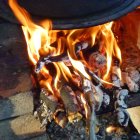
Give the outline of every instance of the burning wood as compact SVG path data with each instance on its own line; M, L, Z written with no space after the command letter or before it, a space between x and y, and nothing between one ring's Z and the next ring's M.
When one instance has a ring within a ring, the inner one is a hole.
M80 110L78 109L80 109L75 95L71 88L68 86L66 85L62 87L60 92L62 100L65 106L65 107L68 117L69 122L71 122L71 123L79 121L82 117L82 116L79 112Z
M52 95L48 95L47 91L44 89L43 88L40 94L40 99L41 105L37 110L37 114L41 122L42 126L42 127L48 124L48 122L50 122L54 119L56 120L56 124L57 122L60 126L64 127L65 124L67 120L66 119L64 113L65 115L64 111L58 102L57 98ZM62 118L61 119L61 120L58 119Z
M63 53L59 55L53 56L49 55L40 59L37 63L35 68L35 72L38 73L39 73L42 68L46 65L50 63L56 62L60 62L62 61L67 64L67 63L71 63L70 62L69 58L66 52ZM75 44L75 50L76 48L75 52L77 56L81 55L79 54L82 50L83 53L88 53L90 51L94 52L94 50L95 52L97 48L93 46L92 48L89 46L87 42L82 42L84 43L78 42L79 43ZM96 54L96 58L94 59L97 59L93 61L95 62L93 62L91 58L90 58L89 62L89 66L90 64L92 68L93 67L93 63L95 65L99 65L97 66L98 68L100 64L101 66L99 67L101 67L105 64L106 60L104 55L102 55L95 53ZM92 58L92 53L91 56ZM94 53L93 54L94 56Z
M118 121L121 124L119 125L128 126L129 116L126 110L127 106L124 99L128 96L129 92L121 87L122 85L122 79L128 87L130 91L138 91L139 87L138 82L140 79L140 75L138 71L131 71L121 79L121 52L118 46L117 41L112 31L113 22L108 23L94 27L86 29L68 30L63 31L55 30L51 30L51 21L43 21L40 26L35 24L31 19L27 12L20 7L15 1L9 0L10 6L21 23L27 44L28 52L32 65L33 65L38 76L38 80L40 84L43 89L40 95L40 99L41 105L37 111L43 126L50 122L54 119L56 123L63 127L65 126L67 122L74 123L78 121L83 118L86 118L87 127L90 133L90 140L96 140L95 128L97 124L96 112L101 110L103 106L105 109L110 105L110 101L112 106L115 104L115 109L117 113ZM112 91L116 91L116 95L112 95ZM111 85L110 89L105 85ZM61 36L60 33L64 33ZM95 46L99 46L96 49ZM114 102L115 98L117 100ZM113 99L113 102L110 100ZM107 95L106 90L108 93Z
M63 128L67 125L68 121L67 116L66 118L66 113L62 111L57 111L59 112L55 113L54 118L55 122L60 126Z
M92 53L89 58L89 65L95 70L93 71L97 71L99 69L103 68L106 64L106 59L105 55L104 55L99 52L94 52L96 53Z

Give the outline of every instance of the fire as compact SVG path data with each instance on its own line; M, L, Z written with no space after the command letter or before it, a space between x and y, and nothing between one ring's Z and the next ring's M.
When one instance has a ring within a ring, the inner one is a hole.
M106 130L107 133L111 133L117 130L117 127L113 126L108 126L106 129Z
M50 20L46 20L38 24L39 25L35 24L26 10L19 6L16 0L9 0L9 5L13 11L18 20L21 22L23 31L27 45L27 47L29 58L34 67L36 67L40 60L44 57L46 58L42 63L39 74L42 78L40 81L40 85L46 87L53 95L54 93L54 89L58 91L59 93L59 85L60 81L64 78L67 82L72 81L72 74L76 71L81 75L87 79L91 79L90 75L87 73L85 68L90 68L90 67L84 58L82 51L82 49L79 53L77 57L76 47L76 43L86 41L88 42L90 48L94 47L95 44L100 41L103 47L101 53L105 53L107 60L106 69L106 73L102 76L103 80L107 80L108 78L112 63L112 57L115 56L120 62L121 64L121 52L117 44L117 42L112 31L113 22L108 23L94 27L92 27L85 29L63 30L65 31L59 30L52 30L52 24ZM55 69L54 75L51 74L50 70L46 64L51 63ZM55 60L56 55L57 56L64 56L62 55L67 54L63 57L64 61L60 58ZM48 59L51 57L55 58L52 60ZM70 67L74 68L72 69L72 71ZM48 60L48 63L45 61ZM121 78L121 74L120 72L120 76ZM58 35L61 34L63 35ZM66 64L68 63L69 65Z
M81 94L81 99L84 106L85 111L85 115L87 119L89 116L88 103L87 103L85 98L83 94Z
M84 65L82 64L83 63L77 60L72 59L72 58L68 52L68 54L69 58L74 68L79 71L82 75L88 79L92 79L90 77L85 70ZM80 68L80 69L79 70L79 68Z
M120 64L121 62L121 52L117 44L117 42L111 29L112 29L113 22L112 22L102 25L102 29L101 30L103 36L104 46L106 50L107 62L107 70L105 76L104 74L104 79L105 81L108 77L110 70L112 62L112 56L114 56L120 60Z

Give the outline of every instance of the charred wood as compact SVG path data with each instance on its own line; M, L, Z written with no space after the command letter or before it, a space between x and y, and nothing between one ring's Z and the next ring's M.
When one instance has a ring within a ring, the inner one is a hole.
M36 66L35 71L37 73L39 73L43 66L44 66L50 63L63 61L63 62L67 61L65 62L69 61L69 59L67 55L67 52L65 52L57 56L49 56L51 55L42 58L39 60ZM91 52L92 49L93 52L97 50L97 48L95 47L89 47L87 43L84 43L87 45L79 45L77 46L76 55L78 56L80 51L82 51L84 54L87 53Z

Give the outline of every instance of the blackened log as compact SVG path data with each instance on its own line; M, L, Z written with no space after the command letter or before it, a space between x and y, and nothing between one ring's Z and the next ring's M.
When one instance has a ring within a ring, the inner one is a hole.
M38 73L39 73L43 66L49 64L50 63L57 62L61 62L61 61L65 62L66 61L70 61L68 57L67 52L65 52L61 54L56 56L47 56L40 59L37 64L35 68L35 72ZM89 46L86 48L82 48L82 47L78 50L76 50L76 52L77 58L79 56L79 52L82 51L84 55L88 55L89 53L94 52L98 50L98 46L89 47Z

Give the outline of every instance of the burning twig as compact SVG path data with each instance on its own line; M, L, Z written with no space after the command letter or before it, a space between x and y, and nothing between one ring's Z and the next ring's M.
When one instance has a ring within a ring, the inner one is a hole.
M116 85L103 80L96 75L95 73L90 70L86 68L86 70L87 70L89 74L96 83L97 84L100 86L102 86L102 84L109 84L117 88L121 88L120 87Z
M37 63L36 67L35 68L35 72L38 73L39 73L43 66L44 66L50 63L56 62L60 62L62 61L66 63L68 62L70 63L69 57L68 56L66 52L63 53L59 55L55 56L53 56L49 55L40 59ZM76 44L75 47L75 51L76 55L80 55L78 54L82 51L84 53L95 52L95 51L97 52L99 46L96 46L96 45L92 47L91 48L87 42L80 42ZM105 61L103 60L97 60L99 61ZM100 63L102 62L98 62Z
M47 57L43 57L43 58L39 60L36 66L35 71L37 73L39 73L43 66L49 64L50 63L63 61L63 62L67 61L65 62L69 61L69 59L66 52L62 53L61 55L53 56L48 55ZM77 54L81 51L87 49L89 46L87 42L82 42L84 43L80 43L76 44L76 54Z
M51 63L56 62L63 61L63 62L68 60L67 54L65 53L62 54L57 56L50 56L50 55L46 57L43 57L43 58L39 60L35 68L35 72L38 73L39 73L43 66L48 64Z
M117 59L121 60L121 53L116 40L111 29L113 24L113 22L93 28L88 29L80 30L65 31L55 31L51 30L50 21L46 22L42 22L41 26L34 24L27 12L15 2L15 3L11 1L9 3L11 8L16 16L23 26L22 28L28 45L28 52L30 59L33 64L37 64L35 70L36 73L39 73L42 67L50 63L57 62L69 62L74 66L70 60L66 52L71 56L72 54L76 54L78 58L83 58L80 52L85 52L90 45L86 42L82 42L75 44L75 50L73 50L73 44L79 40L87 39L93 41L90 43L95 44L99 41L101 46L106 47L101 51L103 51L101 55L99 52L94 53L89 57L91 64L88 64L92 67L95 67L95 71L99 69L105 65L107 66L107 72L105 76L109 75L110 68L112 61L111 57L113 55L117 57ZM79 66L82 67L82 71L79 72L85 76L81 77L83 78L82 88L84 93L80 95L83 100L84 107L86 113L87 123L90 130L90 140L96 140L95 129L97 123L96 118L95 111L99 110L103 102L107 105L109 104L110 100L109 96L102 91L101 86L104 83L110 84L118 88L116 92L117 92L117 96L116 107L118 118L119 123L124 126L127 126L129 118L128 113L124 110L128 107L125 102L125 98L128 94L128 91L121 89L120 74L120 69L118 65L115 65L112 69L112 78L113 84L104 81L100 78L93 72L87 69L88 73L91 75L92 79L96 81L96 86L89 80L84 77L91 78L88 74L84 75L85 69L84 68L83 64ZM45 83L48 89L50 89L54 94L50 94L42 90L40 95L41 105L38 111L41 119L42 125L46 124L53 119L61 126L63 127L67 121L66 114L68 117L69 122L75 122L81 119L80 108L76 96L77 96L69 86L62 86L60 93L60 98L56 98L53 89L52 91L53 83L56 91L56 84L60 78L59 73L62 73L65 78L64 73L68 65L64 68L60 65L56 70L56 77L53 82L53 76L48 73L48 69L40 75L40 79L43 78L43 84ZM135 71L126 77L126 83L131 91L138 91L138 87L137 83L140 78L137 78L138 72ZM42 58L37 62L36 61L43 54L48 54L49 51L50 54ZM75 85L80 87L81 86L77 79L75 79ZM55 43L59 45L57 47L53 48L51 43ZM71 75L71 72L68 68L68 74ZM48 79L48 74L52 78ZM106 58L109 63L106 64ZM64 106L59 104L63 102ZM77 62L75 67L78 67ZM66 109L65 112L62 107ZM82 34L79 36L80 31ZM47 76L43 75L47 74ZM78 68L76 70L78 71Z

